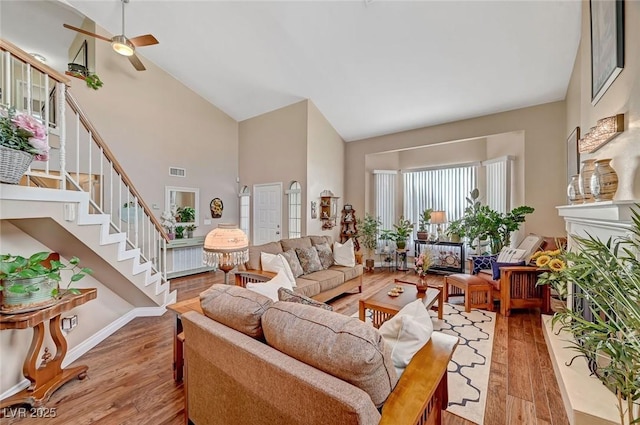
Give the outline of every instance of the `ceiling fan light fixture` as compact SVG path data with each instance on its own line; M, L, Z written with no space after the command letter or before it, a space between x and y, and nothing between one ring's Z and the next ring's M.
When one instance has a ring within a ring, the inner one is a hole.
M121 55L126 56L132 56L135 50L135 46L123 35L114 36L111 42L111 45L114 51Z

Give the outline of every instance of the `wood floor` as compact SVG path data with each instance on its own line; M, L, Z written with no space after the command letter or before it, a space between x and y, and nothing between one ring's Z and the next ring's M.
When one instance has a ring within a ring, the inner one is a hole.
M55 417L33 418L27 408L26 418L0 418L0 424L92 424L183 424L183 386L174 383L171 368L174 313L168 312L160 317L135 319L74 363L89 365L88 378L83 381L74 380L61 387L39 413L55 413ZM568 424L561 398L542 333L540 315L534 311L515 312L508 319L497 314L497 319L484 424L488 425L547 424ZM178 301L194 297L214 283L223 283L222 272L201 274L172 280L172 289L178 290ZM365 274L363 295L372 294L395 277L405 276L402 272L378 272ZM349 315L357 312L359 293L342 295L331 302L336 311ZM444 425L470 425L470 422L445 412ZM9 415L18 413L15 405Z

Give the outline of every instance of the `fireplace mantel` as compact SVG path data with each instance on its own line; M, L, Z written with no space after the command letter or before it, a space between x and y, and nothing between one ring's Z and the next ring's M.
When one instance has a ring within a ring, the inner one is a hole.
M608 425L619 424L619 416L616 397L596 377L591 376L585 358L576 358L568 367L567 363L578 353L567 347L571 335L564 332L557 335L557 324L555 329L551 329L551 318L543 315L543 326L544 334L569 421L573 425ZM632 209L640 200L630 200L626 201L608 201L557 207L558 213L565 220L570 250L572 246L571 234L584 237L591 235L605 241L609 238L628 236L632 225Z

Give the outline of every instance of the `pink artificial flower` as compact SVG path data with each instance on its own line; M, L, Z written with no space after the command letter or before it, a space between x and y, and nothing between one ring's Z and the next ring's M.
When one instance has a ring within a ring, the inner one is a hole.
M33 116L25 114L19 114L14 117L12 121L18 127L28 131L33 134L33 138L41 140L46 140L46 134L45 127L36 119Z
M50 147L46 139L42 140L34 138L30 138L28 141L31 146L38 150L38 154L35 155L34 159L37 161L48 161L49 155Z

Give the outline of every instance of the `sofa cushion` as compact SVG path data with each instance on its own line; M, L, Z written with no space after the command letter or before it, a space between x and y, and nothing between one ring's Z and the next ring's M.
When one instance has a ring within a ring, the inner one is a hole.
M478 274L477 273L477 277L486 281L492 284L495 290L499 292L500 290L500 279L494 280L493 278L493 274L492 269L487 269L489 270L480 270Z
M327 235L328 236L317 236L311 235L309 237L313 246L316 246L320 244L327 243L330 247L332 243L332 237Z
M335 264L349 267L353 267L356 263L355 258L355 252L354 248L353 239L349 239L343 244L336 241L333 246L333 250L335 262Z
M480 270L484 270L491 269L491 262L496 260L497 254L491 255L482 255L472 256L473 265L472 274L477 274Z
M293 291L283 287L278 289L278 297L279 301L299 303L325 309L326 310L333 311L333 307L329 305L298 293L293 292Z
M311 273L303 276L305 279L312 280L318 282L320 286L320 293L334 288L340 285L345 282L345 275L341 271L333 270L322 270L315 272Z
M208 289L200 294L200 302L204 314L210 318L231 328L257 339L263 338L263 333L261 323L261 318L267 307L274 302L269 298L245 288L233 285L215 284Z
M417 351L419 351L429 340L433 331L433 323L428 311L422 299L418 299L404 306L395 316L386 321L380 326L379 330L386 342L391 348L393 362L399 377L403 372Z
M303 270L297 255L294 249L290 249L282 253L283 256L287 261L295 278L297 278L304 274L304 270Z
M246 284L246 288L270 298L274 301L279 301L278 290L281 288L293 289L292 285L287 276L284 270L280 270L273 278L265 282L249 282Z
M327 243L322 243L314 245L314 246L317 251L318 256L322 265L322 268L326 270L327 269L334 264L334 258L333 253L329 244Z
M254 270L261 270L260 259L260 252L266 252L272 254L282 253L283 251L281 244L278 242L270 242L266 244L253 246L249 246L249 259L246 264L247 269Z
M308 248L312 247L311 239L307 236L299 238L283 239L280 242L284 251L287 251L292 249L294 250L297 248Z
M340 266L336 265L330 267L329 270L341 271L344 275L344 280L345 282L349 280L353 279L363 274L363 264L357 264L353 267Z
M309 280L301 277L297 277L296 280L296 287L294 288L294 292L304 295L308 297L312 297L318 295L321 291L319 282L313 280Z
M281 270L284 271L286 276L290 281L292 286L295 287L295 278L292 271L288 261L282 254L271 254L264 252L260 252L261 260L261 264L262 270L270 272L277 273Z
M295 250L305 275L311 273L318 271L323 270L322 264L318 255L316 248L312 246L308 248L296 248Z
M290 356L350 383L367 392L376 406L381 406L395 386L398 380L391 356L390 349L376 329L358 319L306 305L282 302L276 302L264 313L262 322L266 340L269 345Z

